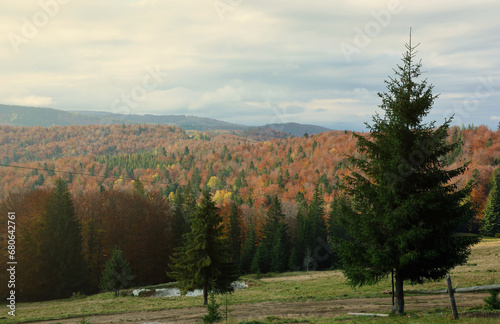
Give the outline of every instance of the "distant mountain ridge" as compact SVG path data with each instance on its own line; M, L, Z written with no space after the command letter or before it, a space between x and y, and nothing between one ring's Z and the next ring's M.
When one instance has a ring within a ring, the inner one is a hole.
M269 124L262 126L264 127L285 132L290 134L294 136L302 136L307 133L308 135L317 134L324 132L331 131L332 129L327 128L320 126L304 124L295 123L291 123L273 124Z
M147 114L143 115L131 114L116 114L107 112L93 111L73 111L75 113L86 116L99 117L100 119L112 121L120 121L120 123L147 124L159 124L176 126L186 130L208 131L209 130L245 130L251 128L248 126L234 124L214 119L201 117L181 115L159 115Z
M7 105L0 104L0 125L17 126L37 126L46 127L55 126L117 124L158 124L169 125L179 127L185 130L208 131L222 130L223 131L235 131L247 134L252 132L265 133L272 137L279 138L286 137L288 133L293 136L302 136L306 133L311 134L315 134L332 130L327 128L319 126L294 123L276 124L271 124L255 127L231 123L209 118L181 115L157 115L147 114L143 115L131 114L117 114L99 111L66 111L50 108L27 107L23 106Z

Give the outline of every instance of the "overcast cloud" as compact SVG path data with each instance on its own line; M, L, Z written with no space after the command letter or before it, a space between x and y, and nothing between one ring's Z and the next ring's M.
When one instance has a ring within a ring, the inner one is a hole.
M250 125L284 122L312 123L333 128L362 130L381 104L376 92L385 91L384 80L393 75L392 70L399 62L412 26L414 43L421 43L417 58L422 60L424 71L436 94L441 93L429 118L440 122L455 113L455 124L485 124L496 130L500 116L500 1L422 1L228 0L5 0L0 3L0 103L49 107L66 110L98 110L122 113L185 114L213 118Z

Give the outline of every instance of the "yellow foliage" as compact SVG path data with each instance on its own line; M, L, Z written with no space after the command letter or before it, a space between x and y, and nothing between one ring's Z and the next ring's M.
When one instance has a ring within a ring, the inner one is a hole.
M208 186L213 189L217 188L219 186L220 182L218 178L214 176L212 176L207 183Z
M231 198L232 193L225 190L217 190L214 196L213 197L213 201L217 204L222 204L225 202L230 200Z

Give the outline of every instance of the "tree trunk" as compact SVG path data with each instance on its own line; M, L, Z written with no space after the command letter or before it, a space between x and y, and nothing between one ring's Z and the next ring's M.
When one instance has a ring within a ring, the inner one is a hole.
M203 287L203 291L204 305L207 305L208 301L208 286L206 283Z
M403 315L404 313L404 298L403 283L403 279L400 273L397 269L395 272L395 302L392 309L392 314L399 315Z

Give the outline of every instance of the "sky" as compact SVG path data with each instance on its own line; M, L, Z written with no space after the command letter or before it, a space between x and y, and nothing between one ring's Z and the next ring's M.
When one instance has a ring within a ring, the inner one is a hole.
M292 122L314 124L336 129L364 130L374 113L382 113L378 93L386 90L385 81L394 75L393 69L399 64L412 27L412 44L419 44L416 59L422 61L422 71L438 97L427 119L440 124L452 115L456 125L484 124L496 131L500 121L500 3L496 0L390 1L254 0L5 0L0 2L0 84L0 103L5 104L54 108L71 111L90 110L129 114L179 114L206 117L247 125Z

